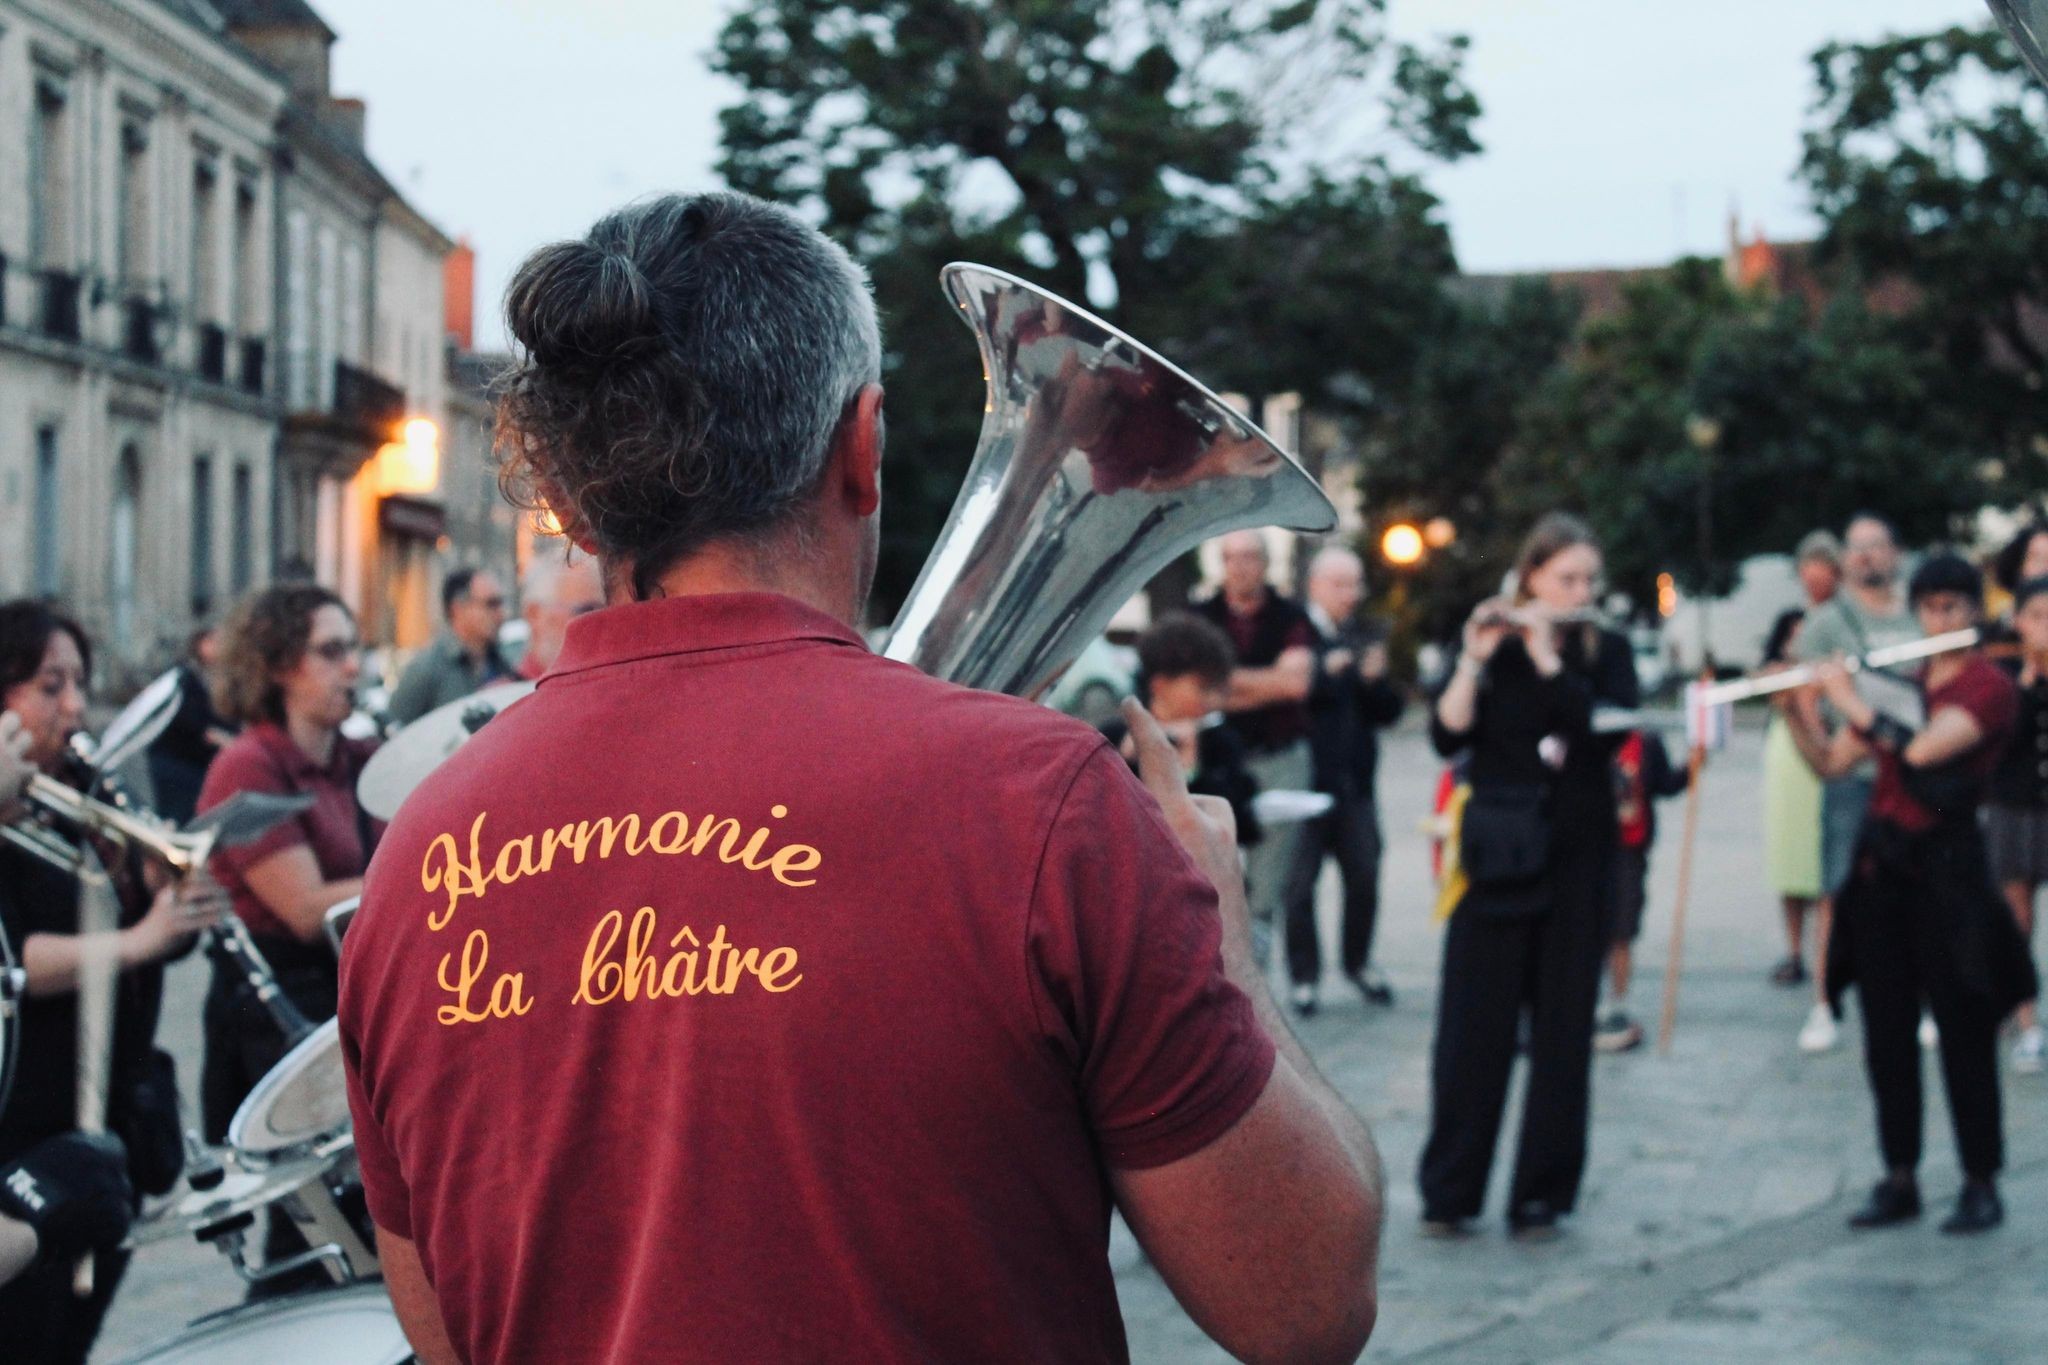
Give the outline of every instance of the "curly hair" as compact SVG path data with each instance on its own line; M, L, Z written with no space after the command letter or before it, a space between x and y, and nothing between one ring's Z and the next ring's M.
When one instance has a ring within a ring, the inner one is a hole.
M508 289L505 314L522 354L496 380L500 483L516 505L548 508L573 537L592 543L603 558L631 560L635 594L646 598L666 568L712 539L759 539L786 526L815 485L848 403L880 375L880 332L865 274L842 249L784 209L738 193L660 197L607 215L583 239L545 246L524 261Z
M1140 637L1136 645L1144 689L1155 679L1194 675L1208 684L1225 685L1235 664L1235 650L1230 636L1213 622L1185 611L1165 614Z
M43 602L31 599L18 599L0 604L0 695L37 676L52 637L60 632L70 635L79 651L86 678L90 678L92 666L91 648L83 628L74 620Z
M324 587L306 583L286 583L263 589L237 604L222 627L215 701L225 719L244 724L262 721L284 724L283 691L275 676L295 666L304 655L311 638L313 617L325 605L349 609L339 596Z

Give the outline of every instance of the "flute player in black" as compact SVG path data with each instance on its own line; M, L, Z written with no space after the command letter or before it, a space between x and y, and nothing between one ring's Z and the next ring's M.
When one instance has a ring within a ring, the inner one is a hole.
M1452 914L1446 935L1432 1071L1432 1126L1419 1173L1426 1233L1452 1235L1481 1210L1522 1018L1527 1014L1530 1073L1508 1209L1509 1228L1519 1236L1546 1237L1575 1204L1585 1160L1594 1013L1607 929L1617 825L1609 764L1620 735L1595 735L1590 727L1595 706L1633 707L1638 699L1631 652L1622 637L1584 622L1600 582L1601 556L1589 529L1575 517L1554 512L1537 523L1518 556L1513 596L1482 603L1465 626L1462 655L1432 714L1432 741L1445 757L1469 750L1472 793L1463 817L1459 851L1469 885Z

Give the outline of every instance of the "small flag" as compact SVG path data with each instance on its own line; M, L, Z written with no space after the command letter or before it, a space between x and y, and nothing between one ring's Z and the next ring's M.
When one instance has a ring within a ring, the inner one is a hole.
M1688 747L1716 753L1725 748L1732 733L1733 717L1732 703L1708 701L1703 695L1704 684L1696 682L1686 685L1684 707Z

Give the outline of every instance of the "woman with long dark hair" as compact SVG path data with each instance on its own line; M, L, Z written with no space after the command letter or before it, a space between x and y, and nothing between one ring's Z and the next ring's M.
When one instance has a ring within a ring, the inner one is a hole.
M222 909L219 889L203 877L152 891L137 861L114 848L99 847L120 904L119 927L98 945L78 931L79 884L76 876L10 843L0 843L0 919L27 975L27 997L19 1007L20 1049L11 1098L0 1118L0 1164L78 1126L78 990L86 960L106 953L118 964L106 1111L107 1127L126 1141L130 1181L140 1193L163 1193L177 1178L181 1155L175 1084L168 1057L154 1049L164 962L188 949L196 932ZM37 601L0 603L0 702L30 737L25 758L44 773L65 776L70 739L83 725L91 672L91 644L80 625ZM84 1361L128 1262L127 1252L109 1250L96 1256L92 1294L82 1299L73 1292L71 1264L45 1259L0 1290L0 1354L13 1361Z
M1451 917L1445 943L1433 1066L1432 1127L1420 1170L1426 1232L1453 1235L1481 1209L1522 1021L1527 1018L1530 1075L1508 1211L1509 1227L1519 1236L1544 1237L1574 1208L1585 1159L1595 1004L1608 931L1617 825L1610 757L1622 735L1596 735L1591 721L1598 706L1632 707L1638 701L1632 654L1624 638L1589 621L1603 565L1591 531L1574 516L1553 513L1536 524L1517 559L1512 596L1480 603L1465 626L1462 652L1432 714L1432 742L1445 757L1468 752L1472 793L1463 813L1459 860L1468 884Z

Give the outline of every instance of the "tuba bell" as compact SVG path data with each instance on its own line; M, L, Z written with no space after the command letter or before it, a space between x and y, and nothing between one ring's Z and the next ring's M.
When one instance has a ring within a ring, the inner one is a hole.
M1022 279L988 267L957 262L944 268L941 282L979 343L988 391L983 426L963 489L887 640L883 653L944 680L1031 698L1051 684L1126 601L1180 554L1225 531L1269 525L1309 533L1331 530L1337 513L1316 482L1260 429L1183 371L1101 319Z

